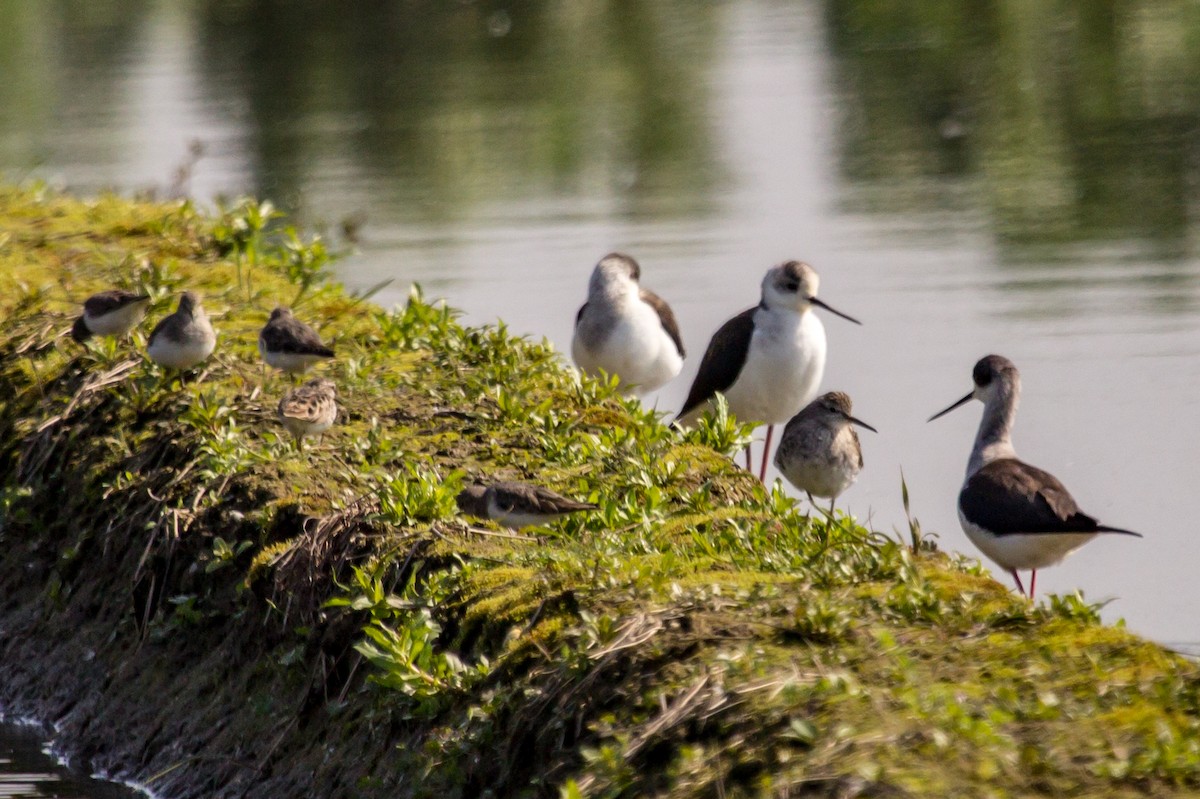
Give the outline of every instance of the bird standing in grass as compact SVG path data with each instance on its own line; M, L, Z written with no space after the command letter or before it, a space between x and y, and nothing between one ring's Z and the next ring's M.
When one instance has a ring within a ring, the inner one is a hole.
M814 496L831 499L829 512L832 517L836 500L855 480L863 466L861 446L854 424L877 433L875 428L852 415L851 397L842 392L829 392L817 398L798 413L788 422L783 432L773 461L781 473L792 485L808 494L809 502Z
M124 337L143 320L151 299L149 295L130 292L122 290L108 290L93 295L87 298L83 305L83 313L76 319L71 332L72 338L79 343L94 335Z
M263 359L268 365L291 374L301 374L314 363L334 357L334 351L323 343L319 335L310 326L295 318L291 310L285 306L278 306L272 312L269 319L260 332L258 340L258 349Z
M973 366L973 391L928 419L932 421L976 398L984 402L984 411L968 463L965 480L958 497L959 520L966 535L986 556L1011 573L1021 593L1026 593L1017 570L1031 569L1029 597L1034 597L1037 570L1057 563L1102 532L1141 537L1139 533L1099 524L1096 519L1082 512L1063 484L1051 474L1017 459L1011 438L1020 392L1020 375L1014 364L1000 355L988 355Z
M304 436L319 435L332 427L337 417L336 387L332 380L325 378L314 378L284 395L277 408L278 417L285 427L296 439L298 445L302 445Z
M186 370L198 365L210 356L215 348L216 334L201 304L199 296L195 292L185 291L180 298L177 310L160 321L151 332L147 347L149 358L161 366L179 370Z
M826 338L822 322L810 311L815 305L859 325L859 321L834 309L817 298L819 276L809 264L793 261L769 269L762 280L760 304L730 319L713 335L676 423L692 424L718 392L725 394L729 409L740 421L768 424L759 478L764 481L774 424L786 422L814 398L822 377L826 358ZM747 469L753 472L749 446L746 450Z
M656 294L640 286L640 267L634 259L621 253L611 253L598 262L590 277L587 302L578 311L572 343L572 357L584 374L595 375L601 371L618 377L621 390L625 393L647 393L662 387L680 372L685 354L676 319L669 305Z
M457 495L457 503L461 511L474 516L493 520L504 526L515 529L524 527L545 525L571 513L597 509L598 505L572 500L543 487L519 482L498 482L488 485L469 485Z

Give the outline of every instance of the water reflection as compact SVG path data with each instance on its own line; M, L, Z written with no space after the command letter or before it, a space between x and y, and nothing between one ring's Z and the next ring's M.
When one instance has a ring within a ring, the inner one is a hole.
M478 204L602 189L620 196L620 213L671 217L712 213L724 177L710 130L710 67L717 56L723 6L683 2L425 3L282 4L268 0L202 0L180 5L144 0L0 0L7 24L0 33L0 133L4 163L17 170L44 161L101 162L137 122L118 118L129 110L131 74L143 69L155 38L169 38L195 78L193 101L218 121L208 153L219 159L235 148L250 173L228 189L265 194L301 209L317 194L360 180L362 211L385 204L390 219L451 226ZM848 211L938 211L963 191L984 208L1005 262L1061 257L1063 242L1136 239L1158 260L1189 257L1195 133L1200 125L1200 63L1189 55L1200 32L1200 7L1174 2L1064 4L893 4L832 0L823 7L839 99L838 168L855 192L847 196ZM183 162L186 132L171 146Z
M230 84L208 84L212 102L229 91L243 91L260 189L273 196L301 198L325 179L313 173L314 161L336 152L336 166L369 180L401 218L440 224L460 219L473 205L490 201L517 202L532 195L581 190L594 181L621 186L631 213L696 213L695 199L713 180L713 155L703 122L704 84L696 76L697 56L713 48L714 7L689 3L569 2L511 5L494 2L407 4L368 2L348 4L331 16L327 4L232 3L215 0L200 4L201 65L204 73L255 77ZM683 197L677 208L663 198Z
M716 33L715 6L686 3L566 2L531 4L358 2L351 4L212 1L190 3L0 0L7 24L0 36L0 62L7 78L0 87L0 152L7 167L32 166L42 160L103 164L110 150L139 145L128 134L140 127L175 132L174 151L182 162L188 133L171 127L170 120L122 119L120 115L140 110L161 117L174 109L137 100L147 71L174 60L196 80L157 88L197 94L183 99L203 108L194 135L215 134L206 151L218 159L236 150L250 172L225 189L269 195L296 210L332 183L363 182L368 205L383 204L396 216L427 223L450 224L479 203L602 187L622 193L626 213L668 215L701 213L715 177L715 161L703 114L706 89L697 68L709 60Z
M845 105L839 156L843 174L868 190L860 197L872 211L905 210L940 201L939 192L914 190L914 183L949 175L969 179L971 199L982 204L1005 262L1071 256L1059 249L1064 242L1138 239L1152 258L1170 260L1194 255L1191 239L1192 188L1197 176L1193 153L1200 116L1200 68L1193 45L1200 32L1200 7L1176 2L1059 4L1049 3L951 3L891 4L830 0L827 19Z

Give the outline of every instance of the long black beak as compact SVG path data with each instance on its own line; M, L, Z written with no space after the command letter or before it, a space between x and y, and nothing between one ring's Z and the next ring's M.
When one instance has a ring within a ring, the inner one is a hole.
M965 404L974 398L974 394L973 392L966 395L952 404L948 407L930 417L926 422L930 422Z
M828 311L853 323L861 325L862 323L858 320L833 308L821 300L815 297L809 298L809 302L814 305Z
M845 418L850 422L873 432L878 432L874 427L859 419L846 413Z

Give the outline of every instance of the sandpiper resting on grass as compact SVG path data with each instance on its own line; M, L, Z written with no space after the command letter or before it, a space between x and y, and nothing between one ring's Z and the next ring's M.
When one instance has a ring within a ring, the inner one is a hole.
M161 366L179 370L191 369L205 360L214 350L216 343L216 334L195 292L185 291L180 298L177 310L160 321L151 332L147 347L149 358Z
M543 487L519 482L500 482L487 485L469 485L456 496L460 510L474 516L493 520L504 526L516 529L547 524L571 513L597 509L598 505L569 499Z
M301 374L314 363L334 357L334 351L323 343L319 335L310 326L295 318L287 306L278 306L272 312L268 321L262 329L258 339L258 349L264 361L269 365L288 373Z
M1102 532L1141 536L1136 532L1103 525L1082 511L1062 483L1052 475L1018 459L1010 437L1020 393L1020 374L1013 363L1000 355L988 355L973 366L973 391L927 420L932 421L976 398L984 402L984 411L969 460L965 480L958 497L959 520L966 535L985 555L1012 574L1018 588L1025 593L1017 570L1031 569L1029 597L1034 595L1037 570L1057 563Z
M71 331L72 339L81 343L92 335L122 337L126 335L143 320L151 299L149 295L138 294L117 289L100 292L87 298L83 304L83 314L76 319Z
M835 501L855 480L863 466L861 446L854 424L877 433L876 429L853 416L851 398L843 392L829 392L817 398L798 413L786 424L773 462L785 478L795 487L806 492L811 503L813 496L831 499L830 516L833 512Z
M336 388L332 380L325 378L314 378L284 395L280 401L277 410L280 421L296 438L301 444L305 435L320 435L334 424L337 415Z

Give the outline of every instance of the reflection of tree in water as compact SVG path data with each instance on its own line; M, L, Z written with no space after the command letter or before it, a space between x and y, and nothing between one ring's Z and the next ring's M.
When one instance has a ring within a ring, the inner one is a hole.
M249 188L291 204L332 184L360 183L364 196L412 219L453 219L478 204L561 196L612 199L623 211L648 217L705 214L718 181L709 125L708 69L715 59L721 8L689 1L563 0L539 3L456 2L196 0L177 13L199 38L198 82L208 104L249 131L241 142L259 173ZM882 4L855 0L830 0L826 7L840 100L839 167L851 184L850 202L871 209L920 211L963 206L963 192L987 213L1008 258L1027 247L1078 241L1136 238L1175 258L1188 248L1194 134L1200 114L1200 63L1193 57L1200 32L1200 6L1159 0L1076 4L927 2ZM36 161L39 137L63 116L91 120L121 113L123 88L147 23L165 4L137 0L0 0L6 23L0 31L0 129L10 164ZM70 158L85 164L122 130L119 122L79 138Z
M706 76L715 37L714 9L684 1L659 4L573 0L538 4L357 2L337 3L209 0L201 5L203 73L243 76L238 86L206 85L209 92L245 91L262 192L287 199L305 182L321 180L312 170L319 154L341 171L374 180L392 203L413 215L450 218L475 201L519 200L535 194L615 187L633 212L692 213L705 199L715 167L705 124Z
M88 119L119 104L118 92L129 64L126 56L138 32L138 21L147 9L148 0L0 0L0 119L0 133L6 134L4 157L9 163L30 166L48 154L42 150L45 131L55 125L54 117ZM80 138L80 148L103 146L95 135Z
M927 178L949 174L971 176L1000 240L1015 245L1133 237L1144 239L1166 257L1180 257L1187 247L1189 187L1196 178L1192 153L1200 110L1200 64L1191 55L1200 32L1200 7L1173 2L1015 3L965 4L954 2L881 4L851 0L836 0L829 5L830 39L845 105L840 139L842 172L866 191L871 204L886 210L916 209L944 200Z

